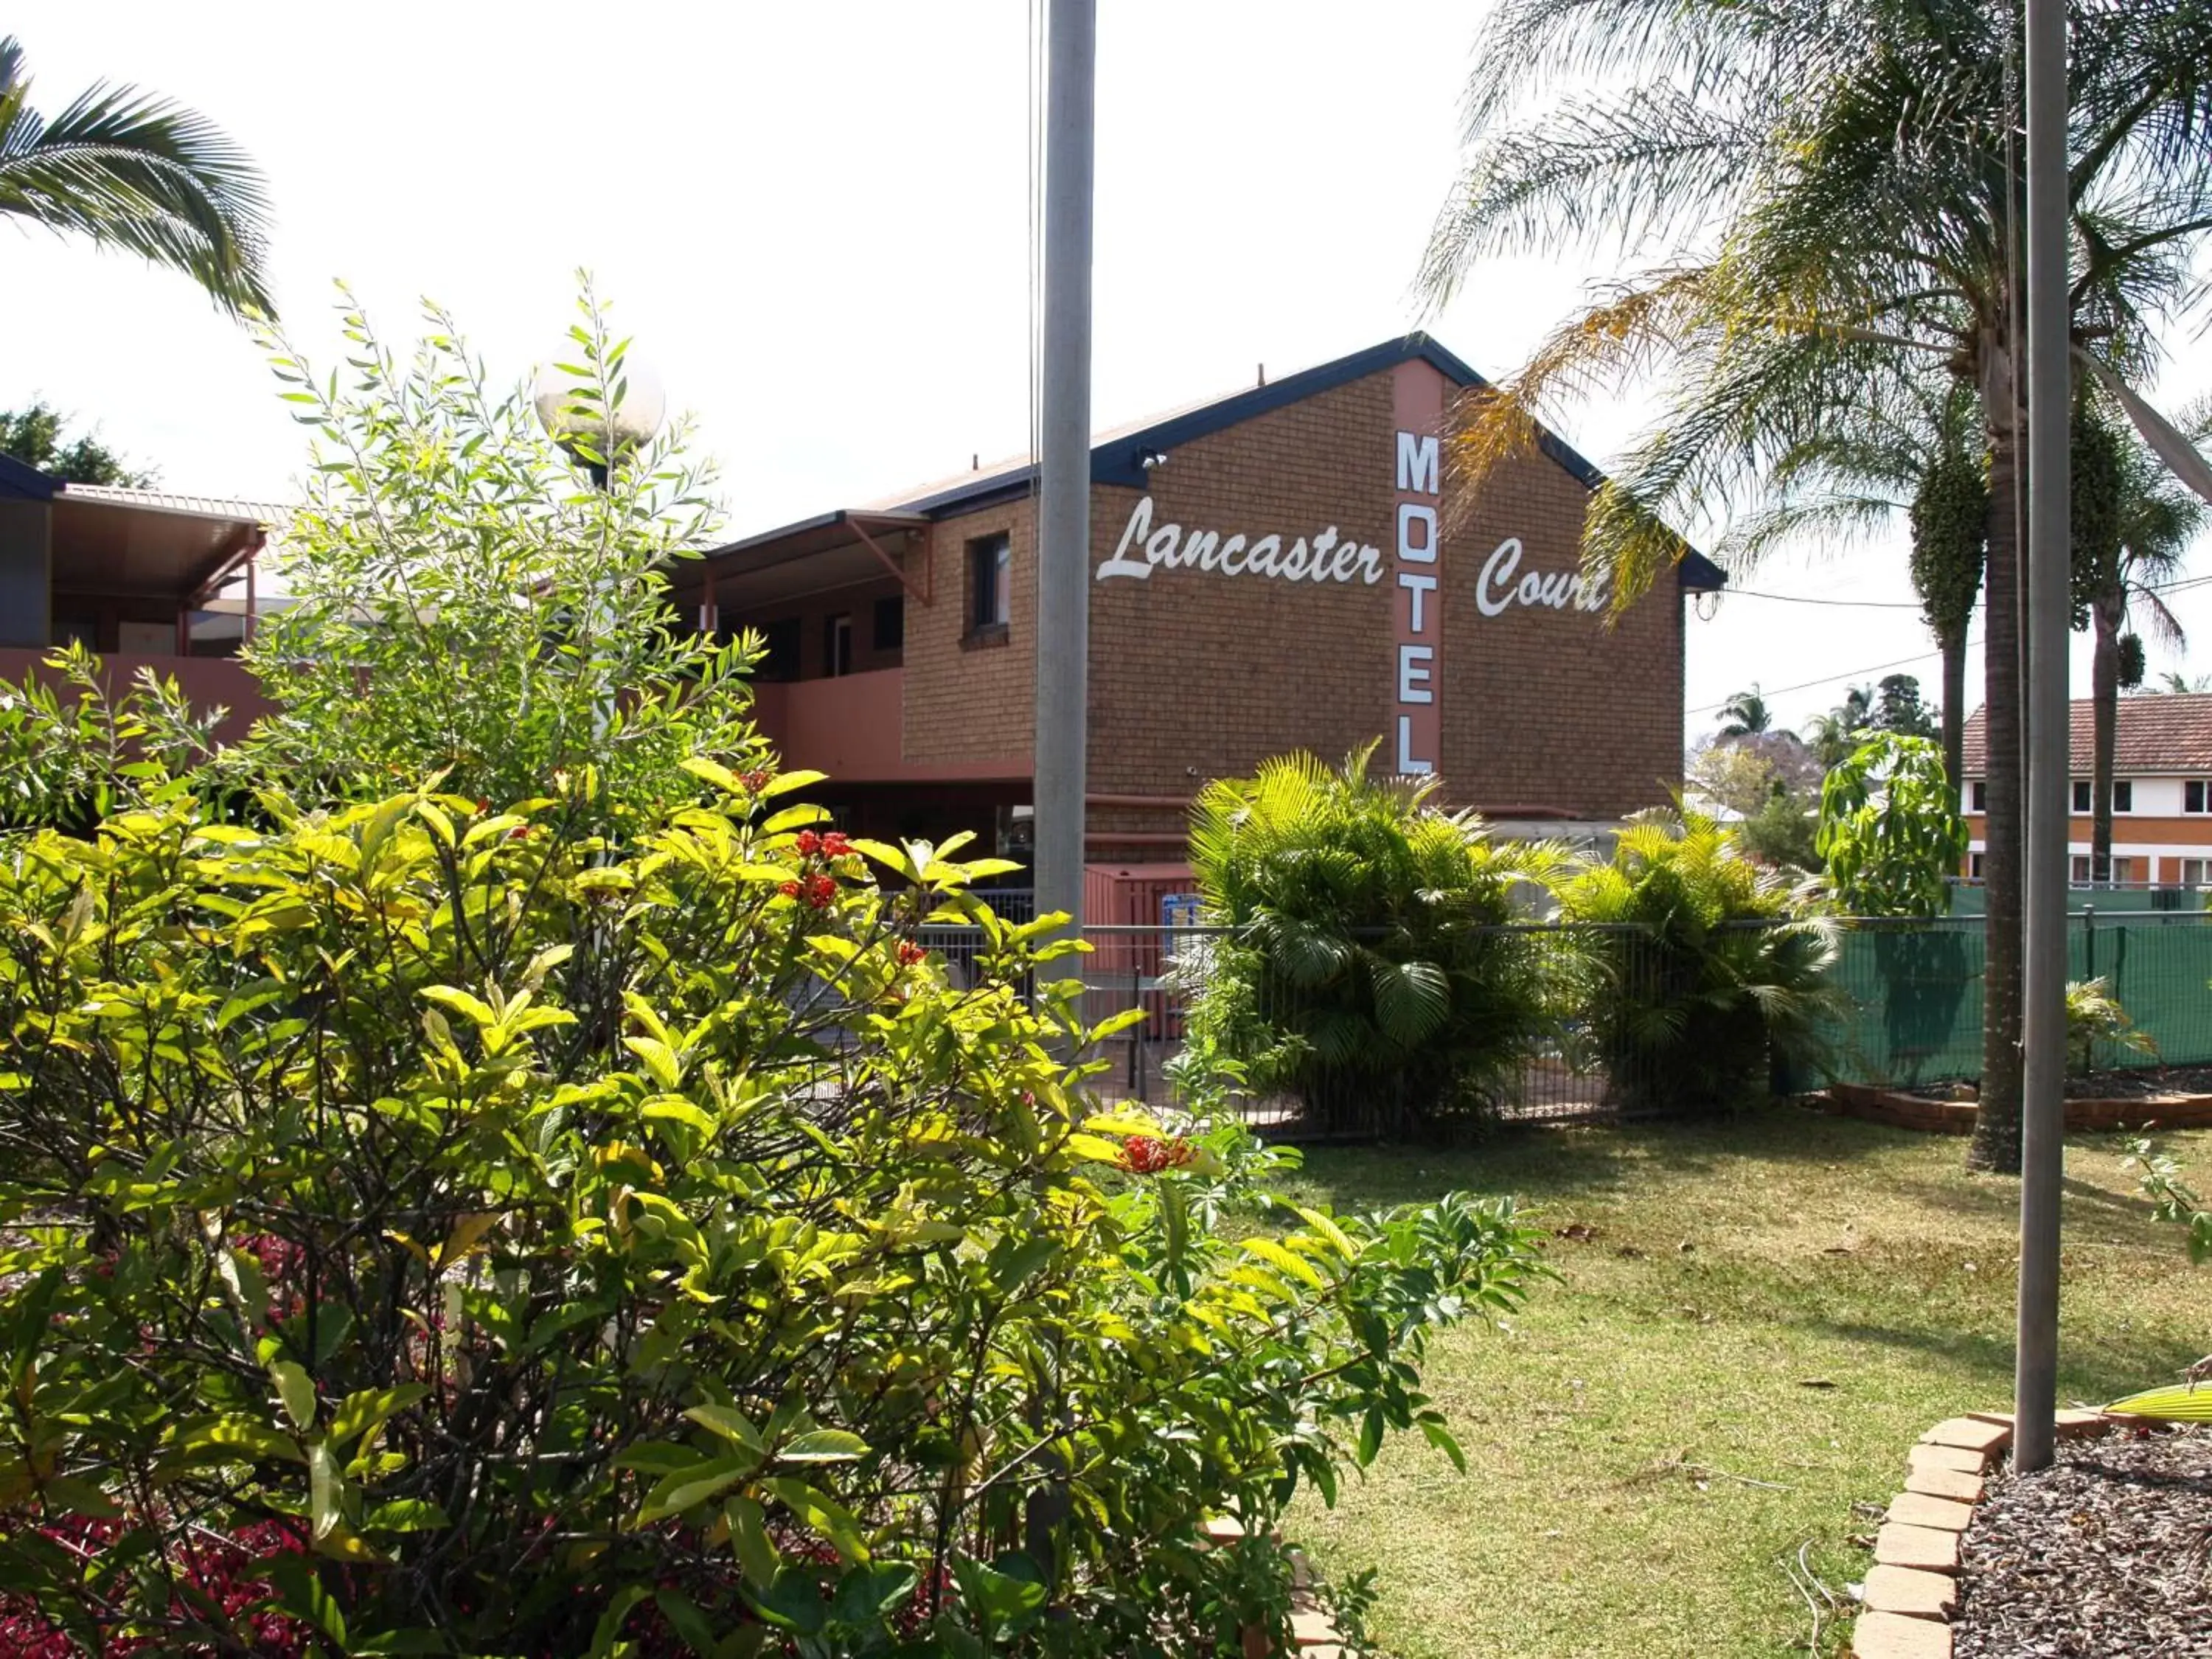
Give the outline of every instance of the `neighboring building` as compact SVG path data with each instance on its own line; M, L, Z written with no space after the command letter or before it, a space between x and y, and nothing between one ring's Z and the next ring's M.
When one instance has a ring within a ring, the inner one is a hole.
M2112 884L2127 887L2212 887L2212 693L2138 695L2119 698L2113 764ZM2093 703L2080 699L2070 703L2069 877L2075 885L2090 882L2092 808ZM1984 713L1978 709L1969 717L1963 737L1964 808L1972 839L1967 874L1980 878L1984 850L1986 763Z
M233 659L259 605L255 563L281 515L264 505L65 482L0 454L0 679L21 681L54 646L77 640L100 653L112 683L125 683L143 665L177 680L197 703L230 709L226 731L240 731L263 706L256 682Z
M1494 474L1471 514L1440 516L1445 488L1437 440L1449 397L1480 377L1429 337L1416 334L1094 441L1086 838L1094 862L1170 865L1182 855L1188 801L1205 779L1245 774L1269 755L1305 748L1332 762L1379 738L1376 770L1440 774L1444 799L1516 824L1595 835L1680 785L1685 592L1719 588L1722 573L1692 553L1671 580L1613 621L1576 574L1581 529L1597 471L1556 438ZM877 836L973 830L1018 855L1029 842L1036 663L1035 467L1024 459L739 539L677 571L678 601L709 631L764 635L758 720L789 764L829 773L822 795L844 822Z

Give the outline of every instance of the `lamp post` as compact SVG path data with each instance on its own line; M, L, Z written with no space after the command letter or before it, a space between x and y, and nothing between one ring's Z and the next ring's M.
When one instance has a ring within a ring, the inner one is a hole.
M666 398L658 373L651 364L630 353L623 357L621 375L624 389L603 416L596 398L579 399L579 392L597 392L590 379L571 374L550 360L537 372L531 392L540 425L582 466L602 491L611 487L609 468L624 455L648 443L664 424ZM586 439L603 460L592 460L579 451L579 441Z

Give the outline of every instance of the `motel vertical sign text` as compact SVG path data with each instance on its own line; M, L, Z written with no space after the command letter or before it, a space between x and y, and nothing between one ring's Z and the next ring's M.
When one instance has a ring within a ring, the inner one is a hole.
M1395 621L1391 671L1394 770L1403 775L1435 771L1440 752L1442 614L1440 506L1441 480L1439 432L1443 414L1443 381L1425 365L1402 365L1394 375Z

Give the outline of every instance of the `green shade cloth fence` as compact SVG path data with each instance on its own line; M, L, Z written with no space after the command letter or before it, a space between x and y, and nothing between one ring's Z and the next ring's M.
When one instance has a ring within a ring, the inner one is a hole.
M1832 975L1850 1000L1851 1012L1832 1035L1832 1076L1851 1082L1907 1086L1947 1079L1977 1078L1981 1072L1984 918L1972 915L1911 921L1852 921L1842 924ZM2148 1033L2157 1052L2148 1055L2103 1042L2093 1058L2099 1069L2212 1063L2212 917L2202 911L2108 913L2089 908L2069 916L2069 979L2103 977L2137 1027Z

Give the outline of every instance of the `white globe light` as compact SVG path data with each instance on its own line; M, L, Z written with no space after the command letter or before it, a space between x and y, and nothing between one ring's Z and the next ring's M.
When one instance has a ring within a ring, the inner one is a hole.
M625 354L618 378L623 392L611 411L609 449L616 454L647 443L659 429L665 413L665 396L658 371L634 350ZM540 423L556 441L564 441L574 435L599 435L603 417L592 404L573 402L574 392L592 383L550 362L539 368L532 386L532 399Z

